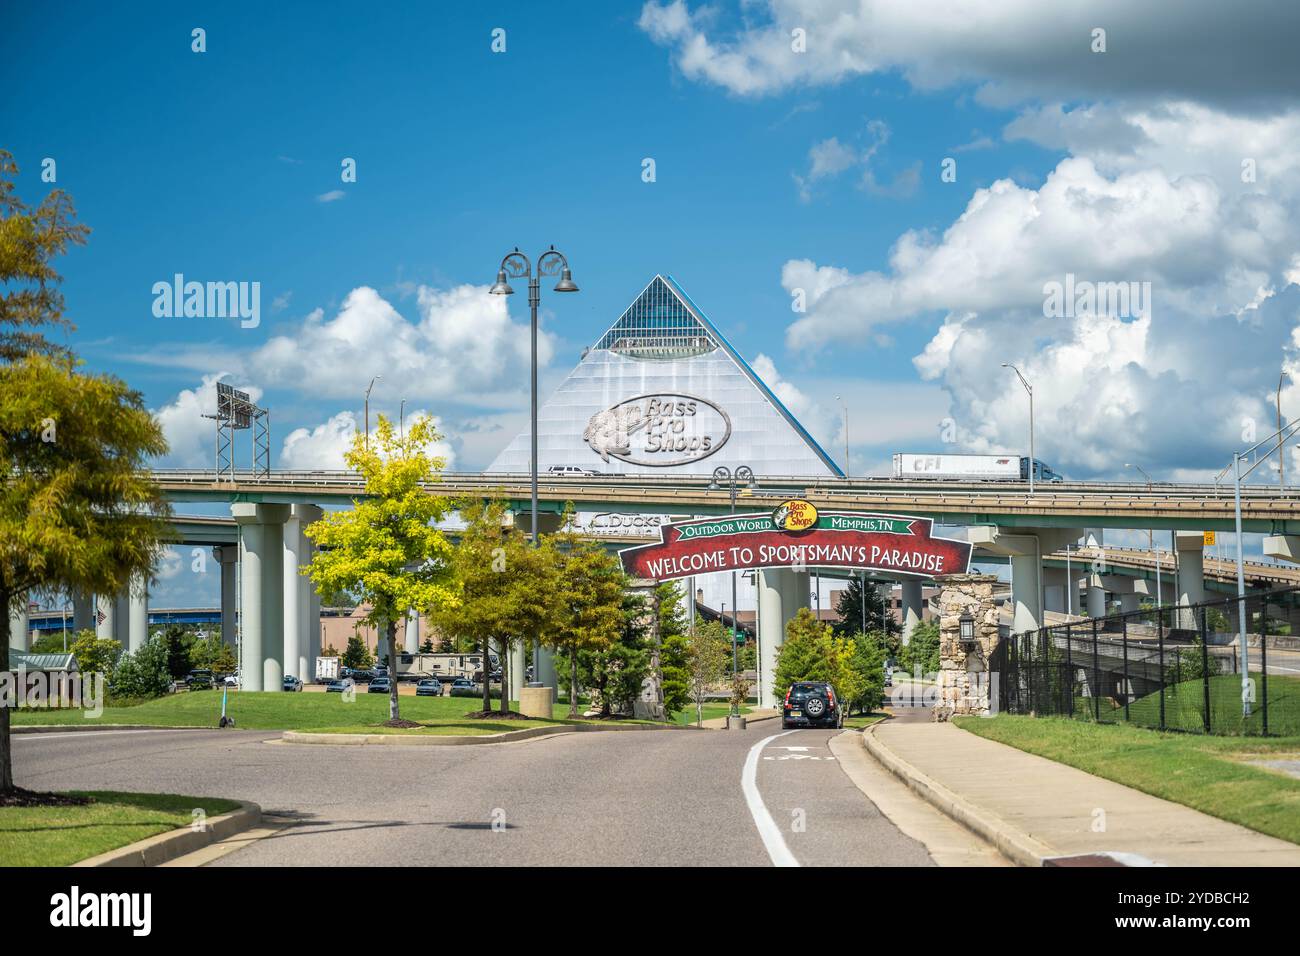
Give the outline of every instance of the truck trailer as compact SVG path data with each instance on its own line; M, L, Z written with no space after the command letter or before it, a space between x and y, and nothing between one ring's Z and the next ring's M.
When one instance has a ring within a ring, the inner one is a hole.
M1020 481L1028 481L1030 462L1029 457L1011 454L991 455L961 454L930 454L896 453L893 457L893 478L898 479L946 479ZM1040 460L1033 460L1035 482L1060 482L1063 478Z

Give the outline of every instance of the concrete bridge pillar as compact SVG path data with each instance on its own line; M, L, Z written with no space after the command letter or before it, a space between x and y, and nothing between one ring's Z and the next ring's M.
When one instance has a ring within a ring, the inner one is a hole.
M322 632L321 623L321 598L314 586L309 583L308 594L308 604L309 610L307 623L308 629L308 676L303 676L304 680L314 680L316 675L315 667L317 658L321 655Z
M223 643L233 648L237 645L236 617L237 613L237 595L238 547L234 545L221 545L213 548L213 556L220 566L220 632Z
M95 596L96 613L95 620L96 635L98 639L115 640L119 639L117 627L117 600L116 595L106 595L100 594Z
M1175 539L1177 566L1177 602L1180 606L1177 616L1177 628L1196 629L1196 615L1190 606L1205 601L1203 568L1204 554L1204 536L1202 532L1176 532Z
M521 639L512 645L509 656L509 699L518 702L521 698L521 693L525 683L524 674L527 658L527 639Z
M923 602L923 582L915 579L902 579L900 593L901 598L902 636L901 641L904 646L909 643L915 627L922 622L924 609Z
M139 651L149 639L148 620L148 578L146 574L141 573L132 576L126 592L127 613L126 618L126 650L132 653Z
M1263 538L1263 553L1267 556L1283 561L1294 563L1300 563L1300 535L1271 535Z
M1173 585L1167 576L1163 576L1158 590L1155 577L1135 579L1133 586L1136 593L1141 597L1146 597L1153 606L1158 603L1167 608L1174 601Z
M1074 544L1083 532L1073 529L1027 528L1008 531L996 526L976 525L968 529L968 540L976 547L994 553L1009 556L1011 565L1013 612L1012 631L1017 633L1038 629L1042 624L1043 609L1041 565L1042 556Z
M1087 579L1086 610L1089 618L1100 618L1106 616L1106 599L1107 593L1102 574L1090 573Z
M795 617L800 609L811 608L811 573L805 570L782 569L779 579L782 592L782 635L784 635L786 625Z
M9 624L10 628L9 645L10 649L19 652L27 652L30 646L29 596L25 593L20 596L18 605L9 609Z
M242 641L241 672L243 689L253 691L282 691L284 642L280 633L284 626L284 525L290 515L290 506L286 504L239 503L232 504L231 511L241 531L240 568L242 603L239 617Z
M770 708L777 705L774 693L774 678L777 654L784 641L785 628L784 595L782 587L782 575L790 573L782 569L766 569L758 571L758 636L761 659L760 664L761 678L759 690L759 707Z
M1069 576L1064 568L1042 567L1044 610L1057 613L1067 613L1067 590L1070 583Z
M73 626L74 632L78 632L95 629L95 604L93 595L83 592L78 592L73 595Z
M311 560L313 546L311 540L305 536L305 529L320 518L323 512L318 506L307 504L293 504L283 527L283 598L284 610L283 633L283 670L305 681L314 675L314 658L308 659L312 628L309 621L311 584L310 578L302 572Z
M403 638L403 652L410 654L419 654L421 639L420 624L420 614L413 610L406 615ZM522 641L521 647L527 643Z

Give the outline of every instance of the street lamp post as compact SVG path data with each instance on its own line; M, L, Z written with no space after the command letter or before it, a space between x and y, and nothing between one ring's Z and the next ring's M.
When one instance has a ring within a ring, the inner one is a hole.
M1283 448L1285 440L1300 431L1300 421L1294 421L1242 452L1234 452L1232 464L1234 483L1234 508L1238 605L1239 651L1241 662L1242 709L1243 716L1250 716L1250 690L1243 543L1243 523L1241 511L1241 481L1263 463L1274 452ZM1276 439L1276 444L1259 455L1254 464L1243 472L1242 467L1248 455ZM1261 647L1265 638L1266 622L1261 614Z
M365 443L368 450L369 420L369 414L368 410L370 393L376 381L382 378L382 375L375 375L371 380L366 390L364 403L365 407L364 415L365 419Z
M540 301L540 277L560 275L560 279L554 287L554 292L577 292L566 257L552 246L538 257L535 275L530 260L516 248L503 258L494 284L489 291L496 295L512 295L514 291L509 285L508 278L527 278L531 328L531 538L534 547L538 541L538 352L537 348L538 330L538 309Z
M709 489L716 490L725 487L729 488L730 512L735 515L737 491L739 487L750 487L754 480L754 474L750 466L740 465L734 471L726 466L715 467ZM738 671L738 658L736 648L737 596L736 573L733 569L731 573L733 620L731 640L733 656L733 682ZM739 709L733 698L731 716L739 716Z
M502 259L495 282L489 291L496 295L512 295L514 291L509 284L508 278L527 278L530 315L530 422L531 444L530 464L531 480L531 543L536 548L539 534L538 483L538 312L540 300L540 276L560 276L552 291L563 293L580 291L574 282L566 257L552 245L537 258L535 274L530 259L516 248ZM540 652L539 638L533 637L533 683L541 683Z
M1029 399L1029 440L1030 444L1029 453L1029 492L1032 496L1035 490L1035 474L1036 462L1034 442L1034 426L1033 389L1015 365L1008 363L1002 363L1002 367L1012 369L1027 392Z

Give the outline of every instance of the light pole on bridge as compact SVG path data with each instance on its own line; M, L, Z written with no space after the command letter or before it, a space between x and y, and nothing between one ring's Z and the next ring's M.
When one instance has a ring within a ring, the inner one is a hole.
M1036 461L1034 443L1034 421L1033 390L1032 386L1025 378L1014 364L1002 363L1002 367L1012 369L1029 396L1029 492L1032 496L1035 491L1035 477Z

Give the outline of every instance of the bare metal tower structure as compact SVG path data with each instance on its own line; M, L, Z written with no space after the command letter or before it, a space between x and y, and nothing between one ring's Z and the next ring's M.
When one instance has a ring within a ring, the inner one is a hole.
M248 393L221 382L217 382L217 414L203 416L216 420L215 455L216 478L219 482L224 477L233 482L235 466L235 431L252 429L252 471L255 476L268 476L270 468L270 427L269 410L255 405Z

